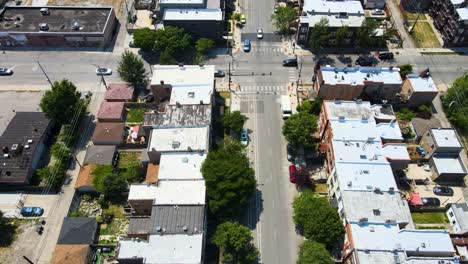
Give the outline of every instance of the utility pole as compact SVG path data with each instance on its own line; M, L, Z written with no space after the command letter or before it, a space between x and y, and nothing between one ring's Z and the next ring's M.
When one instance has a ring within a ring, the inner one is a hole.
M299 98L298 94L299 90L299 82L301 78L301 73L303 64L303 60L301 57L300 64L298 78L296 84L296 97L298 105L299 105Z
M229 62L228 75L228 88L230 92L231 90L231 85L230 87L231 83L231 62Z
M106 89L107 91L108 89L108 87L103 75L101 75L101 83L103 83Z
M37 60L37 64L38 64L41 70L45 76L50 85L52 85L52 83L50 79L43 68L39 61L40 60Z
M75 154L72 154L72 155L79 166L81 170L82 168L83 170L83 167L77 158Z

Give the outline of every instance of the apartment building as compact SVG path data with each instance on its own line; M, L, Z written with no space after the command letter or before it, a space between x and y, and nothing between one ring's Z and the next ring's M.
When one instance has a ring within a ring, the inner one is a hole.
M431 104L437 95L438 91L437 87L432 78L433 77L416 74L409 74L403 84L401 91L401 101L405 103L411 107L418 107L424 105Z
M444 42L444 47L464 47L468 46L468 0L432 0L432 5L429 10L429 12L434 21L434 25L441 35Z

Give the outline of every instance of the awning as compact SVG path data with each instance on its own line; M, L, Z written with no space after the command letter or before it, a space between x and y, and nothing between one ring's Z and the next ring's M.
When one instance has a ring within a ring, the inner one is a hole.
M412 193L410 197L410 204L413 205L423 205L423 202L422 201L419 193Z

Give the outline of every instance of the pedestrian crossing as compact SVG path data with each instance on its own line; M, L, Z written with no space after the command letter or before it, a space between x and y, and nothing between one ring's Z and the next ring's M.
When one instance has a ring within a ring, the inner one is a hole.
M251 53L264 54L281 53L283 52L283 49L280 47L260 47L253 45L252 44L252 48L250 52Z
M288 73L289 80L290 82L294 82L297 81L296 73L295 69L289 68Z
M255 92L262 92L260 93L269 92L283 92L287 90L287 87L285 86L265 85L256 86L252 86L246 85L248 86L241 85L240 88L240 92L250 93Z

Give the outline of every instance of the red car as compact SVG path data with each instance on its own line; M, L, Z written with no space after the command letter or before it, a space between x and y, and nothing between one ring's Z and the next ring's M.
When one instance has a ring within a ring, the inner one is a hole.
M291 164L289 167L289 178L291 183L296 183L296 178L297 170L295 165Z

